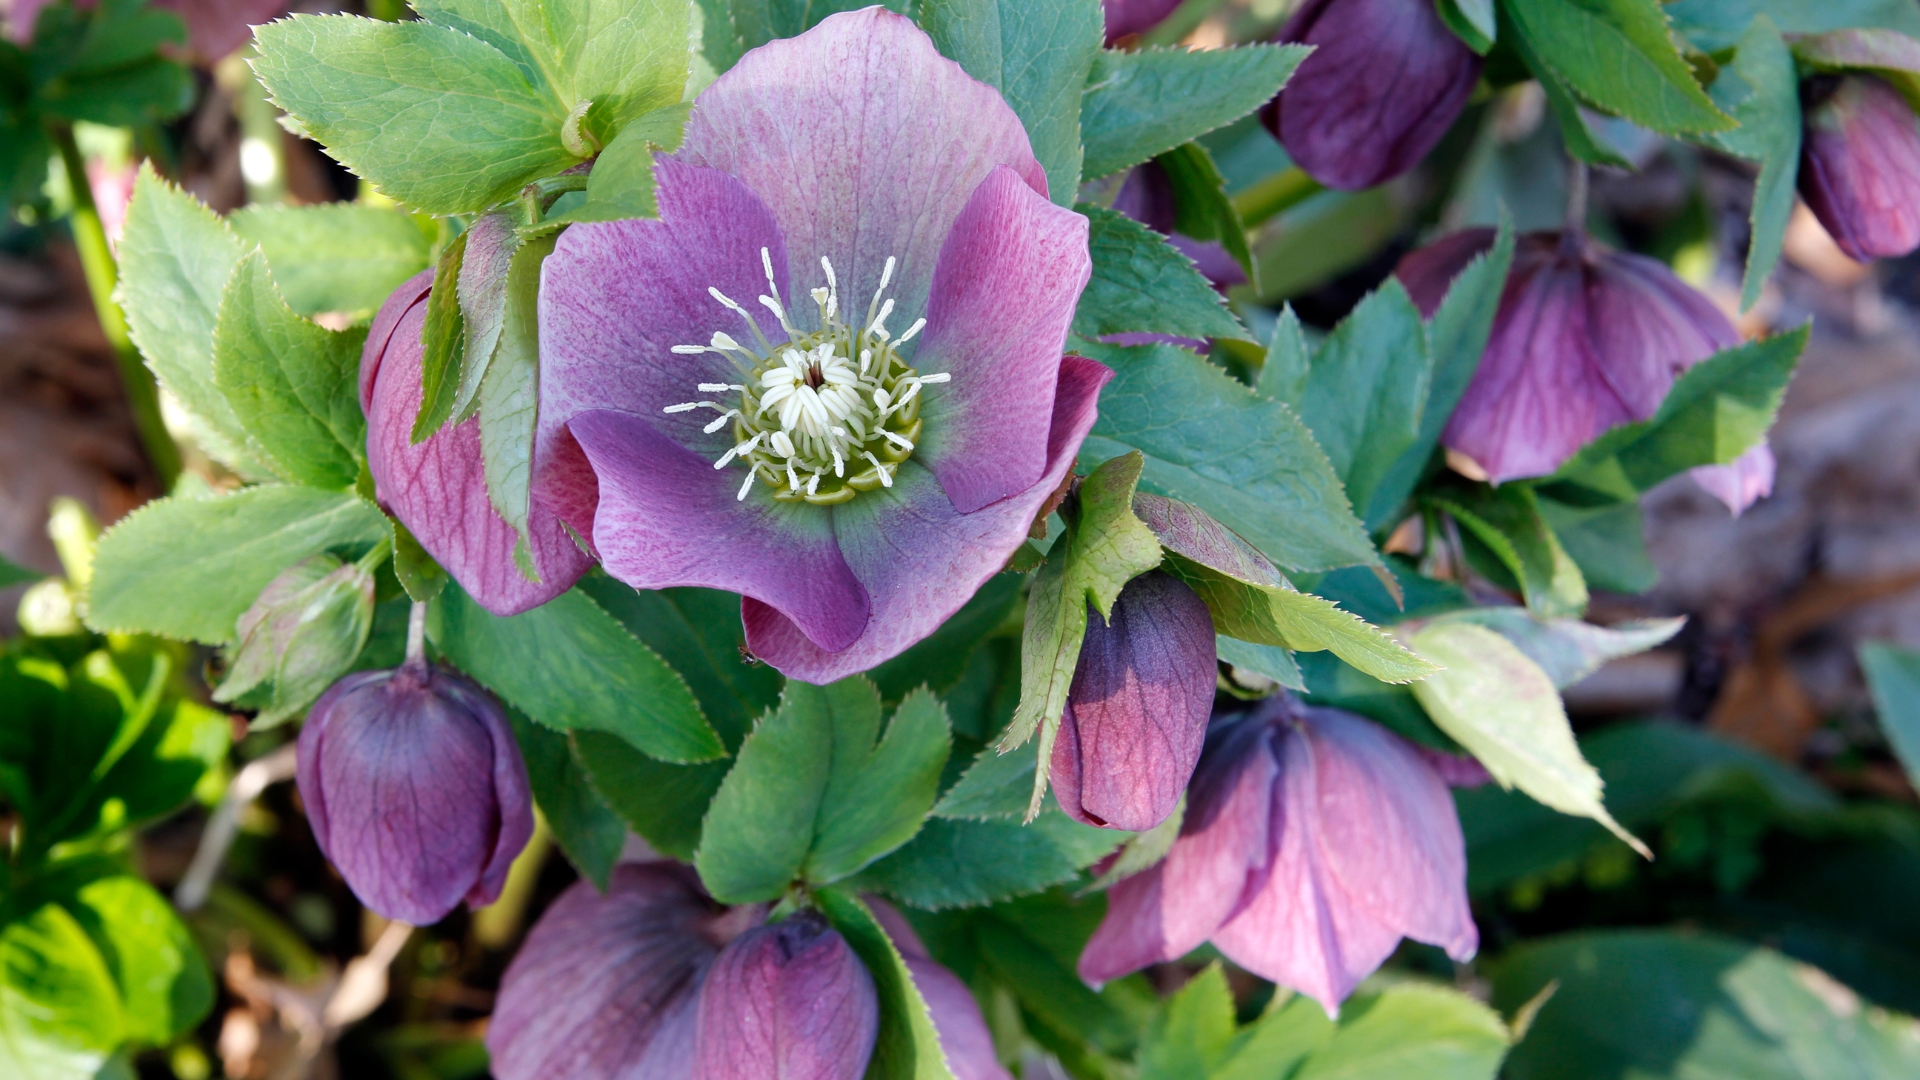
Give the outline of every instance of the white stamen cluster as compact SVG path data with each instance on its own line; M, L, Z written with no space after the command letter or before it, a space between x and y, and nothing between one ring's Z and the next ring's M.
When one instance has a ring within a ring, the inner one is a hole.
M950 381L947 373L919 375L896 351L925 328L924 317L896 338L885 327L896 306L885 294L897 264L889 257L862 326L856 330L843 319L836 275L828 258L820 259L827 284L809 293L819 309L821 330L804 332L793 326L775 283L770 252L763 247L761 257L769 292L756 299L774 314L789 340L774 346L747 309L716 289L708 289L716 301L745 320L759 348L744 345L726 333L715 332L707 345L676 345L674 353L725 355L742 374L741 383L698 383L702 394L738 395L737 399L691 401L665 407L670 414L708 408L719 415L702 429L711 435L731 422L736 443L714 463L717 470L739 460L749 467L737 497L744 500L757 477L772 488L775 499L829 505L852 499L859 491L892 486L895 472L913 451L921 433L920 396L923 386Z

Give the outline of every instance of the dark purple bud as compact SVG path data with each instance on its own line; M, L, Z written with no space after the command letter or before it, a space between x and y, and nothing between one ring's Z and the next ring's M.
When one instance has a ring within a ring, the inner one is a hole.
M1430 0L1309 0L1281 30L1280 41L1313 45L1317 51L1305 59L1282 93L1263 111L1263 118L1298 166L1327 187L1361 191L1409 171L1437 145L1463 109L1479 77L1483 61L1444 25Z
M1171 244L1193 261L1198 269L1220 290L1247 282L1245 271L1219 241L1196 240L1176 232L1178 211L1173 184L1163 167L1154 161L1149 161L1130 171L1115 198L1112 208L1167 236ZM1141 337L1141 335L1111 335L1104 340L1119 344L1144 343L1119 339ZM1194 340L1155 336L1156 339L1185 345ZM1204 351L1205 342L1196 342L1194 346Z
M744 933L725 948L713 964L699 998L693 1072L702 1080L859 1080L865 1072L878 1032L878 1001L872 978L843 938L818 913L808 911Z
M972 991L952 972L932 959L906 919L885 900L870 895L862 897L903 957L915 985L926 1002L954 1080L1012 1080L1011 1074L1000 1064L989 1029Z
M1101 0L1105 16L1106 38L1109 45L1122 38L1141 34L1159 24L1180 4L1180 0Z
M502 709L482 688L448 669L417 661L392 670L354 673L337 682L315 703L299 739L297 781L315 839L363 903L385 917L417 925L434 924L463 900L476 908L497 899L512 861L533 834L533 819L525 766Z
M505 972L486 1038L493 1075L500 1080L685 1080L691 1073L701 981L725 941L759 913L757 908L724 909L707 898L691 868L667 862L616 865L604 896L585 881L576 882L544 913Z
M1134 831L1150 830L1173 812L1201 753L1217 680L1216 642L1211 616L1204 602L1184 583L1163 571L1152 571L1128 582L1115 602L1110 623L1090 608L1088 627L1051 758L1050 778L1063 811L1085 823Z
M1798 189L1803 199L1842 250L1859 261L1904 255L1920 247L1920 125L1906 99L1891 85L1877 76L1857 73L1840 76L1818 76L1802 84L1804 134Z
M1481 364L1443 433L1444 444L1474 460L1494 483L1550 474L1583 445L1611 427L1652 417L1682 371L1741 340L1727 316L1658 260L1611 250L1584 238L1546 231L1521 236ZM1494 240L1492 230L1471 230L1449 236L1404 258L1395 272L1424 314L1432 316L1455 274Z

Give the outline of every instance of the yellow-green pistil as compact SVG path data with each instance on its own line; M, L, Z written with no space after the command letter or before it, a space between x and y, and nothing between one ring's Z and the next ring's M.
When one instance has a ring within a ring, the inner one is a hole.
M693 401L665 407L669 414L705 408L721 413L705 430L711 433L732 422L736 444L715 463L716 470L741 460L749 469L736 498L744 500L756 477L773 489L774 499L828 505L849 501L859 492L892 485L895 471L911 455L921 435L920 392L925 385L949 382L950 374L919 375L896 351L925 327L924 317L895 339L884 326L895 305L885 294L897 262L887 259L879 287L858 330L843 320L835 272L826 257L820 260L828 285L810 292L820 311L821 330L803 333L792 325L775 286L769 250L760 252L770 291L758 301L773 311L790 340L773 346L746 308L711 287L713 298L745 319L759 347L746 346L724 333L716 332L708 345L678 345L672 351L683 354L718 353L727 356L744 375L741 383L699 383L700 393L738 395L737 405L721 401Z

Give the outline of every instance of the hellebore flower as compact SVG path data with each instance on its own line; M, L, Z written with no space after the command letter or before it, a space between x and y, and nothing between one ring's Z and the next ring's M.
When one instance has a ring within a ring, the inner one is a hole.
M533 816L525 768L503 710L484 690L457 673L420 660L392 670L353 673L337 682L313 705L298 742L297 783L316 842L364 904L385 917L421 926L437 922L463 900L475 908L497 899L512 862L533 833Z
M1444 431L1443 443L1479 463L1492 483L1550 474L1585 444L1611 427L1652 417L1681 372L1741 339L1726 315L1657 260L1606 248L1579 234L1543 232L1520 236L1481 364ZM1432 317L1456 273L1494 242L1492 229L1456 232L1406 256L1394 271L1425 316ZM1694 471L1703 483L1757 497L1771 482L1731 484L1710 471L1733 468L1728 464ZM1759 457L1742 467L1759 473ZM1736 514L1746 505L1728 502Z
M493 1075L502 1080L684 1080L691 1075L702 980L724 944L758 914L758 908L726 909L708 899L691 868L668 861L615 865L604 895L584 880L575 883L540 917L504 974L486 1038Z
M1308 0L1283 28L1277 40L1316 46L1278 97L1263 110L1263 119L1297 165L1325 186L1345 190L1363 190L1408 172L1435 147L1462 111L1479 77L1483 61L1444 25L1430 0Z
M1472 957L1479 942L1466 897L1464 840L1445 782L1411 744L1359 717L1334 709L1304 707L1284 696L1273 698L1242 720L1215 727L1194 779L1181 832L1164 861L1113 886L1107 914L1078 961L1082 978L1099 984L1156 962L1175 960L1208 939L1235 964L1316 999L1330 1012L1407 937L1440 946L1458 961Z
M1122 38L1141 34L1159 24L1179 6L1181 0L1102 0L1106 42L1110 45Z
M1134 831L1147 831L1166 819L1178 802L1202 752L1217 679L1216 638L1208 607L1191 588L1173 576L1157 569L1126 583L1107 622L1092 610L1050 764L1050 778L1063 811L1083 823Z
M750 930L728 944L712 965L699 998L693 1074L703 1080L859 1080L864 1074L878 1034L879 1006L872 978L843 938L818 912L803 911L777 923Z
M417 446L409 438L421 404L422 332L433 273L427 270L406 282L389 297L376 316L364 346L359 374L359 393L368 424L368 464L379 500L478 603L496 615L508 616L536 607L568 590L591 563L544 505L536 487L529 514L530 553L542 580L530 582L517 566L513 550L520 536L491 506L484 477L478 417L443 429Z
M943 1051L956 1080L1012 1080L1011 1074L1000 1064L986 1021L972 992L956 975L933 959L906 919L886 901L869 895L865 901L902 956L915 985L926 1002Z
M1112 208L1167 236L1171 244L1192 260L1203 274L1220 290L1247 282L1245 271L1220 242L1195 240L1176 232L1177 207L1172 182L1163 166L1154 161L1147 161L1130 172L1115 197Z
M1839 76L1818 76L1803 83L1804 137L1798 187L1801 196L1837 244L1849 256L1860 261L1905 255L1920 246L1920 125L1906 99L1891 85L1877 76L1857 73Z
M939 55L926 35L905 17L871 8L833 15L802 35L756 48L697 98L679 152L657 158L659 220L582 224L569 228L544 266L540 308L542 364L535 475L559 516L591 542L609 574L637 588L695 585L740 592L749 650L791 677L822 683L875 666L929 634L1003 566L1074 460L1109 369L1062 352L1073 309L1090 273L1086 218L1053 205L1021 123L997 93Z

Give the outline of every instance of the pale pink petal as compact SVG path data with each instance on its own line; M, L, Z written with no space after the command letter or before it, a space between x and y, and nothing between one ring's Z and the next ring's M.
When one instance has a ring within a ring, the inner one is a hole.
M1777 465L1775 457L1769 444L1763 440L1728 464L1697 467L1689 471L1696 483L1728 507L1736 518L1756 501L1772 493Z

